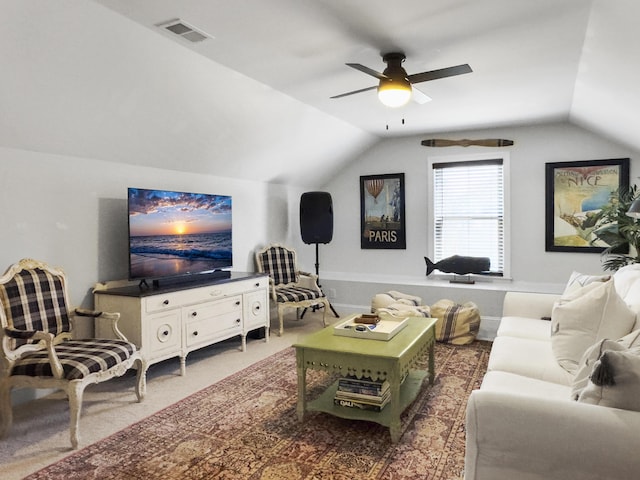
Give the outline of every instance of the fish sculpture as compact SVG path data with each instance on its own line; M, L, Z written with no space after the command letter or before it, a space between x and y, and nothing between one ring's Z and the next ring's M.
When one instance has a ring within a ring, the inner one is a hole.
M426 274L427 276L437 269L438 270L445 273L454 273L460 275L464 275L474 273L483 273L490 270L490 259L487 257L476 257L455 255L444 259L436 263L432 262L429 258L424 257L426 264Z

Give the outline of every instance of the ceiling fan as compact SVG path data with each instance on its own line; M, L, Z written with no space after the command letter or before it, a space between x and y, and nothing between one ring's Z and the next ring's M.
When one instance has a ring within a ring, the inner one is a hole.
M382 103L391 107L398 107L407 103L411 97L418 103L426 103L432 99L411 85L414 84L473 72L469 64L465 64L429 71L408 75L401 63L407 58L403 52L392 52L383 55L383 61L387 64L387 68L381 73L363 65L355 63L347 63L346 65L378 79L379 85L353 91L330 97L332 99L339 98L370 90L377 89L379 98Z

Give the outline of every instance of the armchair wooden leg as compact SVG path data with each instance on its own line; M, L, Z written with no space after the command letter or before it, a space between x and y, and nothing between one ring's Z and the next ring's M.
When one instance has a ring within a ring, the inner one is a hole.
M326 318L326 314L330 307L330 305L329 301L325 298L323 301L324 308L322 309L323 311L322 320L323 324L323 328L327 326Z
M278 308L279 329L279 336L282 336L283 334L283 325L284 307L281 305L279 305Z
M136 362L137 366L136 379L136 395L139 403L142 401L146 394L146 380L147 362L143 358L139 358Z
M12 424L12 415L11 392L11 388L7 380L1 382L0 389L0 438L3 438L10 431Z
M67 393L68 393L70 412L70 437L73 450L78 449L80 436L79 433L79 421L81 412L84 386L81 381L73 381L69 383Z

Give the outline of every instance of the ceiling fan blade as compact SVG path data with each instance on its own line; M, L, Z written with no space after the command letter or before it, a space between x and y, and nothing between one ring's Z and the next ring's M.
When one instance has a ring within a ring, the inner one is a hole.
M369 87L349 92L337 95L330 97L332 99L339 98L359 93L375 89L379 88L376 86L371 86L373 87Z
M355 63L346 63L346 65L351 67L366 74L370 75L380 80L390 78L383 74L363 65Z
M450 67L414 74L408 75L407 79L413 84L428 81L464 74L471 73L472 71L471 67L467 64L464 64L456 66Z
M415 87L412 87L412 100L417 103L420 104L424 104L431 101L433 99Z

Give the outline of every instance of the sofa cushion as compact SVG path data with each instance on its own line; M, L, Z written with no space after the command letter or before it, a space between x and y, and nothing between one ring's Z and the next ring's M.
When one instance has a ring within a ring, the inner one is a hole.
M604 351L598 361L594 364L594 368L586 387L582 391L577 399L580 402L635 411L640 411L640 347L636 347L619 351L611 350Z
M535 379L547 381L567 386L571 385L574 377L558 365L552 350L550 342L539 340L504 336L496 338L493 343L488 365L488 371L502 371L521 375ZM566 394L569 395L569 389Z
M435 330L435 336L437 341L460 345L472 343L475 340L479 330L480 322L480 315L478 307L472 302L467 302L462 305L450 300L442 299L431 306L431 316L437 319Z
M516 394L534 398L540 398L564 400L568 398L570 388L566 385L550 382L502 371L490 371L484 376L481 387L482 390L487 391Z
M518 317L509 316L511 317L502 317L496 336L506 336L550 341L551 331L551 322L532 318Z
M611 275L593 275L585 274L575 271L571 275L568 281L562 296L568 295L578 290L583 287L592 283L605 282L611 279Z
M631 330L635 322L635 314L624 302L617 292L613 281L608 281L590 284L562 298L555 304L552 312L551 343L553 352L559 364L568 372L575 374L578 368L579 363L586 350L597 341L605 338L616 339L628 334Z

